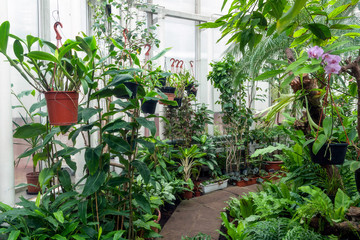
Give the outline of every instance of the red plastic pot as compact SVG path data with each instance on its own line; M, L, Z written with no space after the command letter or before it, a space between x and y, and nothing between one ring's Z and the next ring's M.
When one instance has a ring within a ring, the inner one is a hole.
M244 187L247 186L247 183L243 180L239 181L238 182L237 180L236 185L240 187Z
M54 125L61 126L71 125L78 122L78 98L79 94L74 91L49 91L45 92L45 96L47 104L48 113L50 125Z
M27 193L31 195L32 194L38 194L38 191L39 193L41 189L40 187L38 177L39 179L39 172L31 172L26 174L27 182L27 184L33 184L27 186ZM31 186L34 185L36 186Z
M277 171L281 169L281 165L285 162L281 161L267 161L265 167L266 171L270 172L269 171L270 169L274 169L272 170Z

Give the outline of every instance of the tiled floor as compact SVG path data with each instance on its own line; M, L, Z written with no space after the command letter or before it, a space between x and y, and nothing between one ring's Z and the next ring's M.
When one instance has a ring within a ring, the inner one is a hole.
M214 239L218 239L220 234L215 231L220 228L221 224L220 213L227 204L225 203L232 197L237 197L249 192L256 192L260 185L255 184L247 187L241 187L233 186L198 197L182 201L163 228L160 234L167 240L180 240L182 236L187 236L192 237L199 233L199 232L210 235Z

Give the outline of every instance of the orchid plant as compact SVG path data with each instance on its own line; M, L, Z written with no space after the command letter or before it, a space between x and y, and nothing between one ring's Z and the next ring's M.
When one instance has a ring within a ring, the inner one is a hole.
M315 141L312 147L312 151L317 154L323 145L328 142L329 143L333 141L341 142L342 141L347 141L351 140L346 132L351 130L351 126L344 127L344 122L346 126L346 123L353 123L345 117L344 121L340 120L341 126L337 127L334 127L334 117L333 119L334 111L331 112L332 116L324 117L322 123L323 128L317 127ZM340 62L342 57L328 53L324 53L324 50L318 46L314 46L307 51L308 55L310 59L316 59L321 60L320 66L322 65L326 74L329 76L325 95L324 96L324 107L326 107L328 94L330 90L330 79L332 74L339 74L341 70ZM332 110L335 108L336 112L340 117L338 107L333 103L330 106ZM331 93L329 98L334 102ZM354 137L356 135L351 134L350 138Z

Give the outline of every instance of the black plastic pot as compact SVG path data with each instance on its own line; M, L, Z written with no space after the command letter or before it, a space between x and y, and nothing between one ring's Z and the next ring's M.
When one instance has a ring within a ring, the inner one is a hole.
M344 163L346 153L348 144L346 143L338 143L324 144L317 154L315 155L312 151L313 142L309 144L311 160L315 163L317 163L323 165L340 165Z
M192 95L191 94L195 96L196 98L197 94L197 90L193 90L189 89L191 90L187 90L188 95Z
M156 105L157 107L158 100L148 100L144 102L143 102L141 106L141 109L143 113L154 114L156 110Z
M162 87L160 90L164 93L175 93L176 89L175 87Z
M190 91L191 89L194 85L195 84L192 83L188 84L185 88L185 90Z
M118 88L114 89L115 93L115 96L118 98L128 99L130 98L132 99L136 97L138 86L138 84L133 82L124 82L125 87L129 89L132 93L131 97L129 97L129 95L125 88Z
M162 86L164 87L166 84L166 80L168 80L164 77L158 79Z
M169 105L169 108L177 108L181 107L182 102L182 98L174 98L174 102L175 100L178 104L178 106L173 106Z
M360 194L360 168L356 170L355 173L355 178L357 190Z

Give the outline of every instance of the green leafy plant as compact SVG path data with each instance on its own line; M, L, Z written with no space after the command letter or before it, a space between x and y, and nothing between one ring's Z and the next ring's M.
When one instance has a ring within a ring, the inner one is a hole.
M28 83L35 89L40 92L55 90L60 91L78 91L81 85L83 86L84 92L87 93L88 85L86 78L86 67L92 65L94 60L93 50L90 45L96 45L94 37L84 37L86 38L77 37L76 40L67 40L62 47L57 49L55 45L46 41L41 40L40 38L28 35L25 40L9 33L10 23L6 21L1 24L0 29L0 34L3 36L0 40L0 51L6 58L11 66L15 68ZM8 41L10 37L14 39L14 50L15 60L10 56L7 50ZM37 51L31 50L37 43L42 47L46 46L50 48L51 53L44 51ZM85 58L80 58L76 51L85 53Z

